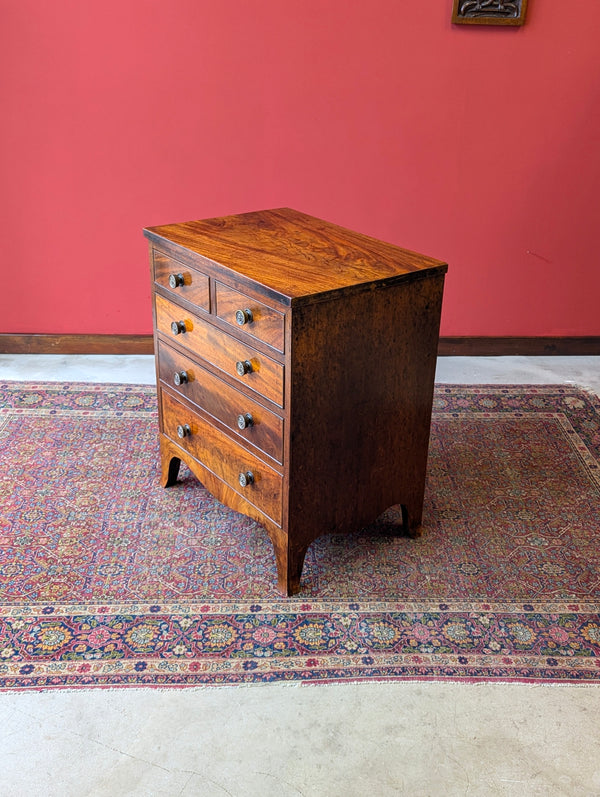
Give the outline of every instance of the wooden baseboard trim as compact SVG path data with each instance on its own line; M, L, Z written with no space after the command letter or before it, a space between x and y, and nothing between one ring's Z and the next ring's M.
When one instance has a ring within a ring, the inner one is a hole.
M440 337L438 351L439 356L550 356L554 355L571 356L600 356L600 336L592 337ZM130 354L153 355L153 335L114 335L76 334L55 335L49 334L0 334L0 353L11 354L86 354L125 355Z
M600 356L600 336L594 337L441 337L439 343L438 356L582 356Z
M0 334L0 353L23 354L81 354L124 355L132 354L145 355L153 355L153 335L121 335L71 334L60 335L46 334Z

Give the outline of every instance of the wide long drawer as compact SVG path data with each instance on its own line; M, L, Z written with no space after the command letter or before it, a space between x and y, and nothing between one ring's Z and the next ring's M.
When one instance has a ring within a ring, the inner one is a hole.
M239 383L262 395L279 406L283 406L284 374L284 366L241 341L218 329L209 322L158 295L155 297L156 307L156 323L159 331L195 353L212 365L237 379Z
M282 519L282 502L283 480L281 475L257 458L248 453L243 447L231 440L200 416L162 390L163 430L166 435L187 451L205 467L247 501L281 526Z
M283 419L208 371L180 352L175 350L161 341L158 346L159 378L176 391L225 425L243 443L248 442L265 452L279 463L283 462Z

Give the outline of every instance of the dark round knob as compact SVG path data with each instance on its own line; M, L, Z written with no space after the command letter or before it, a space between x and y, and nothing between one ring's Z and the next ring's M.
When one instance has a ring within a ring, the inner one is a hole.
M246 308L247 309L238 309L235 315L236 321L238 325L242 326L253 322L253 314L250 309Z
M184 370L175 373L173 379L175 385L179 386L183 384L188 383L188 373Z
M171 274L168 279L169 285L172 289L174 289L185 284L184 275L180 273L176 274Z
M178 437L182 439L192 434L189 424L177 425L177 431Z
M237 420L238 427L242 430L249 427L253 425L254 421L252 415L248 413L238 415Z
M253 367L251 362L247 360L241 361L236 362L236 370L239 376L243 376L252 372L253 371Z
M239 483L241 487L246 487L254 483L254 476L252 472L248 471L247 472L243 472L239 474Z
M186 332L186 325L184 321L173 321L171 324L171 330L173 335L182 334Z

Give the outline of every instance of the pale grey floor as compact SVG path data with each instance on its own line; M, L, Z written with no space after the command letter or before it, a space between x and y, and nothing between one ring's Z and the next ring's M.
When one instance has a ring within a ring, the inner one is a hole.
M0 797L60 797L138 795L176 796L205 795L296 797L385 797L389 795L435 797L439 795L600 796L600 688L592 686L473 685L428 683L341 684L307 687L281 684L187 690L99 690L47 693L0 694ZM436 379L448 383L575 383L600 393L600 358L441 358ZM153 383L155 370L151 357L0 356L0 379L133 382Z
M439 358L435 381L447 383L524 383L537 384L566 382L578 384L600 393L600 357L447 357ZM150 356L54 355L12 355L0 354L0 378L9 380L90 381L102 381L122 383L151 384L155 382L154 358Z

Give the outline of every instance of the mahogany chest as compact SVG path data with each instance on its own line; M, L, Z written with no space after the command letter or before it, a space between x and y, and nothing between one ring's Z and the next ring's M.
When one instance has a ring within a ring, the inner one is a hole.
M163 486L174 485L183 460L206 488L224 504L259 521L271 537L276 558L279 589L288 596L298 591L307 547L319 534L353 532L371 522L391 506L400 506L403 525L408 534L420 534L445 264L290 209L274 209L232 216L145 228L150 248Z

